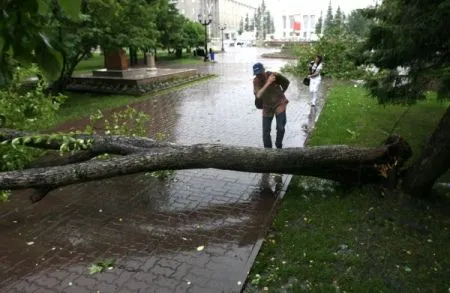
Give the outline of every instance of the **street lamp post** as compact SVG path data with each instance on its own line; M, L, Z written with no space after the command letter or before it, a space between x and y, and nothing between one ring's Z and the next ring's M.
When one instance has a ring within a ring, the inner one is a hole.
M221 50L223 52L225 52L224 43L224 31L226 28L226 24L222 25L224 26L219 26L219 28L221 31L221 41L222 45Z
M205 51L204 60L205 62L208 61L208 55L207 40L208 42L207 35L207 27L212 21L212 15L210 12L208 15L200 14L198 16L198 20L205 28L205 38L204 45Z

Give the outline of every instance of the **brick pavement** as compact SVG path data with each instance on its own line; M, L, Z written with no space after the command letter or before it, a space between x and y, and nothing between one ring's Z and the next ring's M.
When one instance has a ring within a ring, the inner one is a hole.
M31 206L27 200L27 191L17 192L10 202L0 205L0 292L22 293L51 292L159 292L239 292L272 220L277 204L285 192L290 176L280 176L208 169L176 171L169 179L161 180L145 174L132 175L64 187L54 191L39 203ZM169 140L181 143L195 143L214 142L239 145L262 146L260 112L254 109L251 85L251 66L260 50L246 47L243 54L228 53L217 57L219 63L200 66L200 70L219 73L218 78L166 95L159 96L133 106L150 114L152 118L149 128L149 135L162 131L168 135ZM302 145L305 135L301 128L308 120L307 93L299 81L294 81L287 93L289 100L287 132L285 142L286 147ZM108 258L116 258L115 269L92 275L88 271L90 264ZM272 70L278 69L285 61L265 60L266 66Z

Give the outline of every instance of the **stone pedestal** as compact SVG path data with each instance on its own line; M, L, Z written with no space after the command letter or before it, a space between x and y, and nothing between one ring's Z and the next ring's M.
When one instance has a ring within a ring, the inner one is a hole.
M107 70L127 70L128 68L128 58L125 51L122 49L117 49L119 50L114 50L109 52L105 54L105 66Z
M116 78L137 79L142 78L146 73L146 69L144 68L129 68L131 69L123 70L118 70L104 69L94 70L93 73L93 77L105 77Z
M155 60L155 56L151 53L145 53L144 60L145 64L147 65L147 69L150 70L156 70Z

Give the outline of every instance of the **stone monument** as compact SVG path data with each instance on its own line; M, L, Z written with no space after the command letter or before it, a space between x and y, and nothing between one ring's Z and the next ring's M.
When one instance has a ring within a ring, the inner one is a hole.
M155 64L155 56L151 53L145 53L144 58L145 58L144 62L147 67L148 70L157 70Z
M110 52L105 53L105 66L107 70L127 70L128 68L129 61L125 51L121 48L121 49L109 51Z
M141 94L162 88L171 84L181 84L200 77L196 69L184 69L156 68L155 61L155 56L149 52L144 54L144 67L130 67L129 63L129 59L124 49L111 50L105 53L105 68L93 71L91 75L84 74L72 77L71 86L67 89L78 91L84 91L108 93L118 93ZM137 54L132 52L132 65L137 65Z
M129 68L129 60L127 56L125 50L121 49L113 50L105 53L105 68L103 69L93 71L93 77L103 77L134 78L138 75L144 74L147 68Z

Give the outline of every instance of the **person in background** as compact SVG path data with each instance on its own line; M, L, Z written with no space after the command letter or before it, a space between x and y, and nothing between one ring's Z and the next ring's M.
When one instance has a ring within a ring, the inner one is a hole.
M290 83L288 79L279 73L266 71L262 63L257 63L253 65L253 73L255 76L253 80L253 86L256 99L263 99L263 104L262 115L263 143L265 148L272 148L271 130L271 126L274 116L276 119L276 130L277 130L275 143L276 149L281 149L285 132L285 128L287 120L286 117L286 109L288 101L284 94Z
M215 60L215 53L211 47L209 50L210 58L210 60L214 62Z
M309 73L308 77L310 78L310 83L309 88L311 99L311 107L315 107L317 99L320 83L321 85L321 72L323 68L323 64L322 61L323 59L321 55L317 55L314 61L311 62L309 66Z

